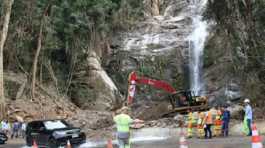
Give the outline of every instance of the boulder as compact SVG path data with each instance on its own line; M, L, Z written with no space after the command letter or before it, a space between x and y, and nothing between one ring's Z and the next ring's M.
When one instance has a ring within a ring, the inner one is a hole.
M72 87L71 90L72 97L72 101L78 106L83 109L102 110L112 110L121 104L122 98L116 86L112 80L101 66L100 61L100 59L94 51L89 51L89 53L86 59L86 64L80 66L78 73L75 73L74 78L74 82L75 82ZM76 83L79 85L74 85Z

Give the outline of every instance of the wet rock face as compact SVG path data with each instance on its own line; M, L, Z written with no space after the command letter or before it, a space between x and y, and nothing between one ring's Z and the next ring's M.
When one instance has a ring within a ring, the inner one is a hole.
M131 69L138 70L141 63L147 69L153 68L155 63L160 61L162 59L167 59L161 61L168 62L166 65L175 65L169 69L165 67L163 68L166 72L167 70L172 72L172 69L176 69L177 73L182 73L182 67L189 54L189 43L186 37L192 32L192 23L190 11L190 7L189 3L185 0L165 0L160 2L159 8L160 12L159 15L153 15L138 23L133 31L124 33L121 33L119 40L116 39L114 44L118 44L119 49L115 49L114 56L120 57L119 62L123 64L120 69L129 69L125 67L130 67L130 71ZM163 74L159 76L154 75L155 77L159 77L163 79L167 79ZM111 61L113 63L117 58ZM136 66L133 68L130 66L132 65ZM174 77L171 74L170 78ZM150 3L152 1L145 1Z
M145 16L149 17L156 16L160 14L160 1L162 0L144 0L143 4L144 2L145 12Z
M111 110L118 106L120 104L122 97L119 92L115 84L114 83L105 71L101 66L99 57L97 56L95 52L91 51L90 51L88 57L87 55L86 61L87 61L85 65L82 65L82 69L80 68L79 72L75 74L73 78L75 82L72 87L71 88L72 97L72 101L77 105L83 109L102 110ZM75 83L79 83L78 88L74 85Z
M208 41L205 47L204 62L204 70L205 68L204 78L206 82L206 87L209 92L212 96L213 100L213 103L222 104L230 104L237 101L244 96L241 83L239 77L237 77L235 73L234 75L232 70L234 65L231 63L230 58L232 58L231 52L229 50L233 48L228 37L227 33L222 29L218 28L218 26L214 26Z
M188 43L186 38L191 31L191 21L189 11L189 6L187 2L182 0L183 1L173 1L167 5L165 11L158 15L153 16L148 18L144 21L139 23L134 31L129 33L125 33L126 38L124 38L122 46L122 50L129 51L139 56L154 55L152 56L160 55L158 56L165 55L170 55L172 51L178 50L184 53L180 53L184 55L188 47ZM178 9L180 3L183 9Z
M183 0L159 0L159 15L149 15L145 20L138 23L132 31L128 32L124 32L114 38L111 47L118 47L112 50L112 54L104 67L122 93L126 95L127 92L128 76L130 72L135 71L140 75L156 79L163 80L169 83L178 90L181 89L187 89L188 81L185 81L185 66L187 70L187 62L189 54L189 42L187 38L193 30L192 19L193 13L189 1ZM143 85L137 85L135 99L135 103L141 104L142 100L153 101L162 100L165 102L169 103L166 97L169 94L160 90ZM157 2L149 0L148 3Z

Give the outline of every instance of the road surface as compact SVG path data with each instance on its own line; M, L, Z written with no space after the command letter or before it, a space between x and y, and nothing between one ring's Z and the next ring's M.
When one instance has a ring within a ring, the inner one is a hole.
M2 145L0 145L0 148L21 148L24 144L25 146L24 141L23 139L14 139L16 140L12 139L10 140L8 140L6 144Z
M197 139L195 138L191 139L187 139L188 144L189 148L250 148L251 146L251 137L230 137L226 138L222 138L204 139ZM179 139L168 139L166 140L144 141L136 142L133 144L133 148L178 148ZM8 143L4 145L0 145L0 148L26 148L25 145L24 140L20 139L16 140L12 140L8 141ZM101 146L96 146L93 148L103 148L107 147L105 145ZM81 147L83 148L87 147L85 145ZM264 140L264 136L262 139ZM263 141L264 145L265 141Z

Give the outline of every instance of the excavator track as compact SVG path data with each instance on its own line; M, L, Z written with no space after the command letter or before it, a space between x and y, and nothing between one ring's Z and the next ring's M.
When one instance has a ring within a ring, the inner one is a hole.
M172 117L176 115L176 113L178 113L183 114L188 112L188 110L197 111L205 111L210 109L210 106L208 104L204 104L202 105L192 106L188 106L178 107L170 111L163 114L162 113L162 117Z

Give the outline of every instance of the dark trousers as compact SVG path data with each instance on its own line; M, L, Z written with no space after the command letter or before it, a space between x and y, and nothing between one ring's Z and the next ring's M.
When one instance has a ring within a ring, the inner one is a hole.
M14 138L18 138L18 130L14 130L14 128L11 135L11 138L16 137Z
M204 128L205 134L205 138L212 138L211 125L213 124L206 124L206 127Z
M251 119L247 119L247 125L249 129L249 133L248 136L252 136L252 132L251 123Z
M225 121L224 119L222 126L222 132L223 136L228 136L229 132L229 121Z

